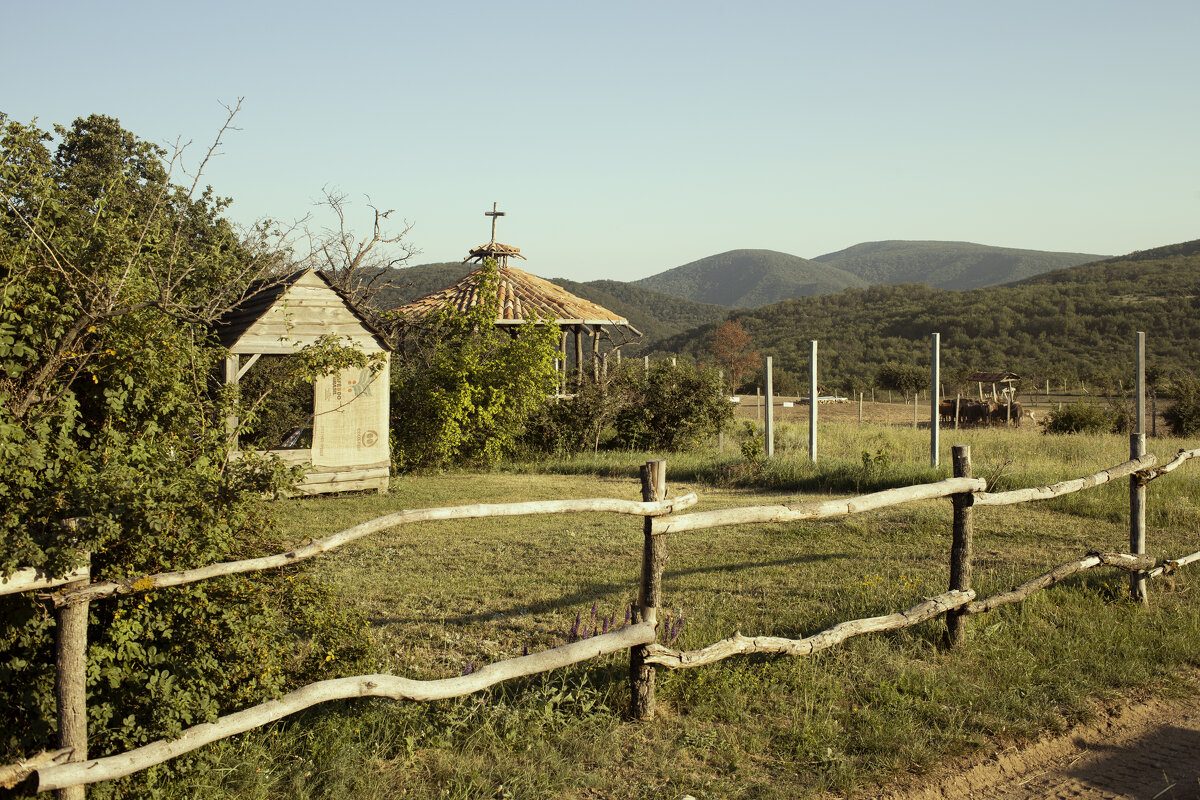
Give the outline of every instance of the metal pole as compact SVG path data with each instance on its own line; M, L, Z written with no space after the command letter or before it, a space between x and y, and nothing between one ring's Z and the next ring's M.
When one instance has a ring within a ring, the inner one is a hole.
M931 410L931 436L930 440L931 460L931 466L936 469L939 465L940 409L940 333L934 332L931 338L931 386L930 390Z
M809 448L810 462L815 463L817 459L818 396L817 375L817 362L818 340L810 340L810 378L809 382L810 400L810 413Z
M1135 431L1130 438L1130 457L1136 458L1146 454L1145 416L1145 333L1138 331L1136 345L1136 406ZM1146 551L1146 482L1135 473L1130 476L1130 552L1135 555L1143 555ZM1144 604L1148 603L1145 572L1131 573L1130 580L1131 599Z
M767 458L773 457L773 390L772 357L768 356L765 359L765 425L765 454Z

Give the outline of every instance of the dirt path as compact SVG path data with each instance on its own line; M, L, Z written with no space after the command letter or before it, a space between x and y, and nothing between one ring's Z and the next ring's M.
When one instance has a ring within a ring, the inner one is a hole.
M1097 722L1024 748L1002 751L972 762L949 766L936 776L880 796L889 800L957 800L961 798L1007 800L1041 800L1045 798L1136 798L1140 800L1177 800L1200 798L1200 697L1181 700L1152 700L1105 713Z

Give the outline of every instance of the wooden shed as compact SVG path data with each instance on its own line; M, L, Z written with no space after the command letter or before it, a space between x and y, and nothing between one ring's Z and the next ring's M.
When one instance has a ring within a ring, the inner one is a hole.
M311 447L266 450L288 463L308 465L309 470L295 490L302 495L365 489L388 490L390 475L389 429L389 381L390 351L384 339L322 275L310 268L266 284L218 321L216 332L222 345L230 350L222 375L226 384L237 384L263 355L293 355L326 333L342 337L368 354L385 353L384 369L372 375L369 369L350 368L320 379L314 384ZM230 425L236 430L236 418Z

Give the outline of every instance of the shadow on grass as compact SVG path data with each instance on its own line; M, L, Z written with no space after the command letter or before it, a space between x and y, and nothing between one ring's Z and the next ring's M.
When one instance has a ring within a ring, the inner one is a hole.
M552 600L529 604L518 604L486 611L444 618L447 624L468 624L492 621L498 616L528 615L567 610L590 604L598 598L636 588L636 576L631 576L630 580L618 583L595 583L582 587L572 594ZM678 570L664 570L664 579L723 572L736 572L757 568L787 566L851 558L849 553L839 552L823 554L812 554L770 561L758 561L707 566ZM407 624L428 621L426 616L391 616L374 618L370 621L375 625Z

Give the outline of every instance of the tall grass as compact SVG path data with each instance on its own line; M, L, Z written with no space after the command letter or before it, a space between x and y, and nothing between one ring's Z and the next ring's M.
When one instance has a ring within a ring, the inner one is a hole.
M322 708L209 748L200 758L205 766L162 796L259 798L524 797L793 797L837 793L931 769L942 759L1058 731L1094 715L1097 704L1143 692L1194 689L1200 658L1200 608L1192 575L1152 584L1149 610L1128 602L1125 575L1099 571L1076 577L1016 605L970 619L964 648L945 650L941 619L895 633L853 639L843 647L807 658L745 657L694 670L659 673L660 715L648 725L627 722L626 661L619 655L499 687L470 698L426 704L359 701ZM475 665L564 642L577 615L622 614L636 596L641 544L641 520L601 515L433 523L386 532L323 558L314 568L373 620L380 669L418 678L445 677ZM844 620L894 612L944 590L948 583L950 503L938 500L827 522L735 527L670 536L661 616L684 620L678 645L694 649L735 633L802 637ZM738 453L667 456L670 492L696 489L703 509L772 502L809 493L850 493L946 476L949 469L928 467L928 431L830 424L823 429L818 465L807 464L807 439L788 433L776 459L753 467ZM401 478L390 495L292 500L278 507L292 538L318 536L400 508L571 496L638 497L637 466L655 454L604 453L595 456L508 465L507 472ZM976 509L975 588L983 597L1092 549L1127 549L1128 482L1120 481L1080 495L1016 507ZM943 442L971 444L976 474L1000 489L1078 477L1126 460L1129 444L1120 437L1054 437L986 430L944 434ZM1150 485L1150 551L1158 556L1200 550L1200 465L1190 464ZM1150 448L1165 458L1190 442L1153 440Z

